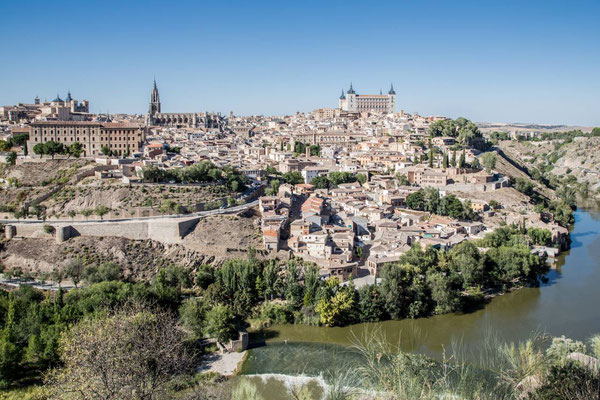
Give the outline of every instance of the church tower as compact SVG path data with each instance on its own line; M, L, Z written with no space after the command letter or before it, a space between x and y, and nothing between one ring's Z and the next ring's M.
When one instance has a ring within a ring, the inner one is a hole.
M156 80L154 80L153 88L152 90L150 103L149 107L149 111L148 113L151 118L155 116L155 114L156 114L161 112L161 106L159 94L156 82Z

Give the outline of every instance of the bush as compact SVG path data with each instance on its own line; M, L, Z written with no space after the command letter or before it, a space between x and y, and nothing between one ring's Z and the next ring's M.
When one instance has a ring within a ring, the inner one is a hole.
M274 324L282 324L294 322L294 316L293 309L287 304L275 302L265 302L254 310L252 325L258 329L266 328Z

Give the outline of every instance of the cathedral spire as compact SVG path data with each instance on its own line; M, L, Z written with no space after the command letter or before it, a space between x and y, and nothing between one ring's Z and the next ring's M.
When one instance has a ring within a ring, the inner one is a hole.
M159 93L156 82L156 81L155 77L153 83L153 88L151 94L151 98L149 108L149 113L150 115L154 115L161 112L161 106Z

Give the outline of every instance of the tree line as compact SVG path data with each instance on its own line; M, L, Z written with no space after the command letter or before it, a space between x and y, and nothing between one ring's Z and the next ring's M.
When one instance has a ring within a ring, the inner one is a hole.
M80 142L75 142L69 145L66 145L60 142L52 141L46 141L48 142L40 143L34 145L33 150L34 153L42 156L47 155L51 156L53 160L55 155L63 155L72 156L77 158L81 156L84 151L83 147Z
M170 182L179 183L199 183L222 182L227 185L228 189L235 192L242 192L246 190L249 181L247 177L237 169L229 165L223 167L219 167L209 161L202 161L188 167L165 169L159 168L153 165L143 168L141 174L144 181L158 183Z

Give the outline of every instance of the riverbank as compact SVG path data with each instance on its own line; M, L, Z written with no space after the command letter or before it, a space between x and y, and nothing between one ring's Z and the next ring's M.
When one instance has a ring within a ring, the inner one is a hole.
M331 349L321 348L313 355L319 359L328 357L334 353L339 354L353 344L353 338L366 334L375 329L382 331L390 345L399 346L403 351L424 353L438 359L445 350L458 346L466 348L475 347L492 334L502 340L517 342L527 339L534 332L543 333L553 336L565 335L574 339L583 340L600 331L600 315L594 304L600 304L600 293L597 289L600 285L600 211L579 209L575 214L576 222L571 233L572 240L571 249L557 257L557 266L546 275L547 279L540 287L523 287L493 298L483 308L467 313L457 313L440 315L424 318L357 324L344 327L324 327L286 324L270 326L259 340L264 340L265 346L251 350L250 356L268 350L270 346L277 345L279 350L290 352L290 347L278 346L283 343L303 343L310 347L325 344L340 346ZM280 366L275 363L266 368L272 373L282 373ZM247 362L242 373L254 373L253 368L245 368L251 364ZM310 364L315 360L305 356L302 362Z
M198 372L206 373L207 372L212 372L227 377L236 375L241 369L248 354L247 350L240 352L222 353L215 352L205 356L202 358Z

